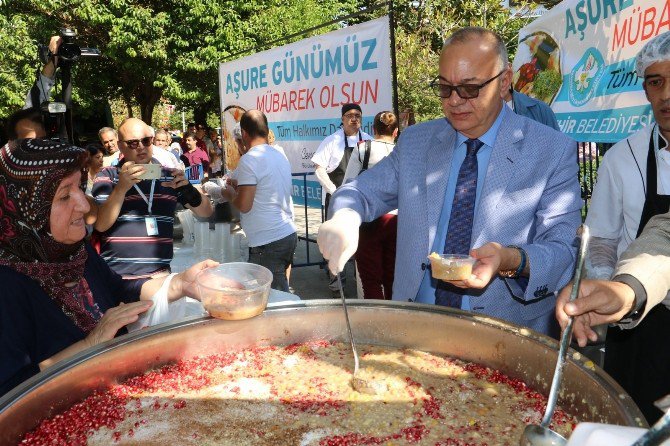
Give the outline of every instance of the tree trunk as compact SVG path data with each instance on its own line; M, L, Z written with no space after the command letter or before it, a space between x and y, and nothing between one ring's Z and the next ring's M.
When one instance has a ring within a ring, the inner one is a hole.
M127 111L127 117L133 117L132 103L132 99L130 95L124 92L123 95L123 100L125 104Z
M207 108L206 104L198 104L194 109L194 122L198 124L200 123L205 124L206 124L207 120Z
M141 119L149 125L152 125L152 119L155 106L162 96L163 89L155 87L149 83L145 83L139 86L136 96L136 99L140 107Z

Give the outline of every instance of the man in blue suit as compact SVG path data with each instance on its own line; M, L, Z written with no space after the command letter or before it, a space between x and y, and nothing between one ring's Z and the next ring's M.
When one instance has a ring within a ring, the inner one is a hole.
M445 43L440 57L439 74L431 86L441 98L445 118L412 126L405 130L391 155L334 193L332 204L333 218L320 227L318 239L320 249L333 272L339 271L356 250L359 224L398 208L397 255L393 299L452 306L468 311L494 316L552 335L558 335L558 327L553 315L555 292L565 285L571 277L576 252L573 243L580 218L581 203L575 142L559 132L515 114L504 105L503 98L510 85L512 76L504 44L498 35L486 29L470 27L458 30ZM477 259L470 280L444 282L433 279L427 265L430 252L468 252Z

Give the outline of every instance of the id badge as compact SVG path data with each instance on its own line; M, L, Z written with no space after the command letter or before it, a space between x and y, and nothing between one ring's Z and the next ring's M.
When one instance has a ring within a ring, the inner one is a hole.
M154 217L145 217L145 223L148 237L149 236L157 236L158 234L157 219Z

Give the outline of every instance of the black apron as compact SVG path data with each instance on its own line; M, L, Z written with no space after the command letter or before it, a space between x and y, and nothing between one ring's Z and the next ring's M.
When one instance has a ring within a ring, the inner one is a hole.
M347 166L351 157L354 148L349 146L348 141L348 137L343 129L345 145L344 152L339 164L332 172L328 173L329 178L337 188L341 186L345 175ZM331 194L326 194L325 201L325 220L328 220L328 210ZM358 133L359 139L359 143L363 141L360 129Z
M630 395L642 412L649 424L654 424L664 413L653 405L654 401L670 393L670 351L667 343L670 338L670 310L661 303L652 309L636 328L623 331L617 327L609 327L607 331L604 368ZM670 208L670 196L657 194L657 170L654 139L655 132L652 132L647 160L647 176L645 201L636 238L639 237L648 221L655 215L666 213Z

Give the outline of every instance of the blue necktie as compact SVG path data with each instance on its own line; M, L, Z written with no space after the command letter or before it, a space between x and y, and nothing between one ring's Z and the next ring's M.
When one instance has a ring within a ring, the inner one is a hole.
M477 186L478 167L477 153L484 143L477 139L466 139L467 154L460 168L453 200L448 228L443 252L450 254L469 254L470 248ZM438 280L435 294L436 298L435 303L439 305L461 308L462 294L465 290L453 286Z

